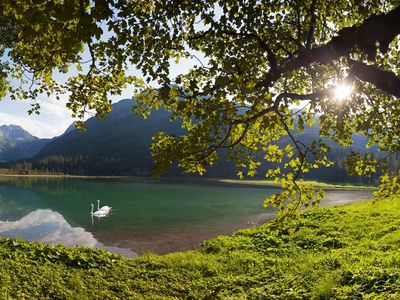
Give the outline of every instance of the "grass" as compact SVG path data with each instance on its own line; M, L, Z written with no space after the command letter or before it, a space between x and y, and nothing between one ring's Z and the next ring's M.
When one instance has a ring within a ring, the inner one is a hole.
M341 184L334 184L316 181L310 180L305 180L306 183L310 183L317 188L330 189L334 189L357 190L369 190L377 188L370 185L363 185ZM265 186L280 187L280 183L278 183L273 180L250 180L228 179L216 179L218 182L234 184L254 185L259 186Z
M299 221L292 224L283 232L277 231L272 222L257 228L241 230L230 236L221 236L204 242L201 250L176 253L164 256L148 254L136 259L128 259L100 250L92 250L81 247L69 248L31 243L15 239L0 239L0 299L187 299L400 299L400 197L393 197L375 204L364 202L303 212Z

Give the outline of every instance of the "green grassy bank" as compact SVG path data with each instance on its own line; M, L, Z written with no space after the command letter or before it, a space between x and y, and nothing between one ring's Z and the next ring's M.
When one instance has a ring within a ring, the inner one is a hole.
M171 254L166 256L146 255L137 259L127 259L101 251L82 248L69 249L61 246L48 246L11 239L0 239L0 299L44 299L254 299L400 299L400 197L393 197L373 205L365 202L304 212L299 223L292 225L287 233L279 234L270 223L257 228L239 231L232 236L222 236L205 242L201 251L193 251Z
M331 183L321 182L313 180L306 180L303 182L311 184L314 188L332 189L347 190L371 190L377 188L371 185L364 185L344 184L334 183L336 184ZM216 179L215 181L222 182L220 183L235 184L247 185L256 186L264 186L281 187L280 183L276 182L273 180L259 180L255 179L251 180L231 179Z

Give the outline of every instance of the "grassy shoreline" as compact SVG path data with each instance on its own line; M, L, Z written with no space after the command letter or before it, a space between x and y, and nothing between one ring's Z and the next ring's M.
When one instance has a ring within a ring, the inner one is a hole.
M242 185L262 187L280 187L280 184L272 180L248 180L234 179L212 178L186 178L172 177L158 178L135 176L116 176L78 175L56 174L6 174L0 173L0 178L46 178L53 179L51 178L60 179L100 179L123 180L130 180L134 181L141 180L148 180L156 182L166 182L170 181L173 182L180 181L183 183L215 183L233 185ZM311 183L315 188L350 190L371 190L377 188L373 186L348 184L335 184L322 182L311 180L307 180L304 182Z
M305 180L304 182L312 184L315 188L333 189L337 189L358 190L368 190L373 189L376 187L364 185L344 184L338 184L328 183L311 180ZM272 180L249 180L229 179L216 179L222 183L239 184L257 186L263 186L280 187L280 184Z
M370 202L360 202L339 206L306 211L302 213L299 222L290 224L285 232L278 232L271 222L255 228L241 230L230 236L220 236L204 242L201 250L174 253L163 256L148 254L136 259L129 259L100 250L96 250L79 247L70 249L59 245L51 246L17 240L0 238L0 294L2 298L81 299L400 299L400 195L374 204Z

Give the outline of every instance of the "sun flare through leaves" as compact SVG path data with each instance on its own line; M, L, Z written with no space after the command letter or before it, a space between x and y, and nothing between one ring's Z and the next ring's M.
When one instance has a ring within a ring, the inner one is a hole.
M341 83L337 85L336 86L334 89L334 99L339 102L343 101L348 98L352 95L353 89L352 85L351 85L347 83Z

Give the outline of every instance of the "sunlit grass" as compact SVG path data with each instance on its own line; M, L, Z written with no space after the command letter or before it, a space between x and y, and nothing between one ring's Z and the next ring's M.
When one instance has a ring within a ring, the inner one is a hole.
M336 189L373 189L376 187L372 186L365 185L343 184L333 184L310 180L305 180L305 182L311 184L315 187L321 188ZM272 180L250 180L230 179L215 179L218 181L224 183L240 184L253 185L267 186L280 187L280 184Z

